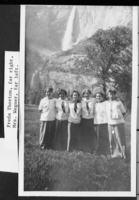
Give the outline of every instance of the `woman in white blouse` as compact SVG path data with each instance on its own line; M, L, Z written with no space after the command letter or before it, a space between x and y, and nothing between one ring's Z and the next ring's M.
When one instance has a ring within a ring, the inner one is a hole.
M81 113L81 104L79 100L79 97L80 95L75 89L72 93L71 97L71 101L69 103L69 111L68 128L68 136L67 147L67 151L77 150L78 151L80 147L79 148L80 144L80 129Z
M115 97L116 95L116 91L114 91L110 90L108 93L109 100L107 101L106 105L108 120L108 124L109 138L111 154L112 157L119 157L119 156L124 158L125 160L126 156L126 152L125 154L126 148L125 134L124 121L124 116L126 112L126 111L121 101L117 101Z
M106 109L106 101L104 101L104 96L102 92L97 92L96 95L95 113L94 120L95 128L97 135L97 148L96 153L100 155L110 155L109 139L108 134L108 125Z
M56 101L56 112L57 110L56 117L56 125L55 140L54 145L56 150L67 150L67 133L68 135L67 130L68 121L69 111L69 105L68 105L69 103L67 97L66 99L67 93L65 90L61 89L59 92L59 97Z
M90 95L91 95L91 91L89 89L85 89L83 92L83 97L81 103L82 111L81 128L81 150L85 152L89 152L91 153L95 152L96 148L96 134L94 130L94 114L95 102L95 98L91 98Z
M40 102L39 106L39 110L41 114L40 121L41 121L40 128L40 132L39 143L41 148L44 149L52 149L54 144L53 145L54 141L55 127L55 118L56 114L55 107L55 99L53 97L53 88L47 88L46 91L46 97L43 98Z

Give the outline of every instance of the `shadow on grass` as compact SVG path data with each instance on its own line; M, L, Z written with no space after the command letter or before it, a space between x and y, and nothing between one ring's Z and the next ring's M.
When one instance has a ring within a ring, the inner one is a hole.
M32 147L33 148L28 147L27 154L25 153L24 173L25 180L24 185L24 190L27 191L49 191L53 190L53 186L56 181L50 177L54 170L54 167L47 157L45 153L44 155L44 151L39 149L40 148Z
M42 168L39 168L39 166L31 172L30 171L30 170L26 168L25 171L25 178L24 191L51 191L53 190L53 186L56 181L57 180L51 180L49 177L52 170L53 172L52 166L50 166L49 163L46 167L45 165L45 172L44 169L42 170L41 170Z
M73 152L60 151L46 150L44 151L39 149L39 118L38 111L28 110L26 114L25 128L26 132L25 131L24 166L24 190L27 191L130 191L131 172L130 169L130 133L131 135L130 125L126 126L126 130L127 152L127 157L126 161L120 158L107 159L107 157L94 155L87 153L73 151Z
M25 155L25 169L24 173L25 177L25 191L130 191L130 164L125 162L123 159L119 158L109 159L104 156L98 156L85 153L81 152L74 152L70 153L65 151L66 152L60 152L49 150L43 151L34 147L28 151L28 155Z

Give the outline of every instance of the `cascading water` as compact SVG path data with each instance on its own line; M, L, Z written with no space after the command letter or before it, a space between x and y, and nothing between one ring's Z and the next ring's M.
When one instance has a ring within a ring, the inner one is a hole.
M73 6L71 13L69 17L65 33L62 43L62 50L66 50L72 47L72 39L73 25L74 18L75 16L76 6Z
M31 89L33 86L34 80L35 72L32 76L31 81Z
M33 88L34 84L34 80L35 76L36 75L38 71L36 70L33 74L31 80L31 86L30 84L31 88Z

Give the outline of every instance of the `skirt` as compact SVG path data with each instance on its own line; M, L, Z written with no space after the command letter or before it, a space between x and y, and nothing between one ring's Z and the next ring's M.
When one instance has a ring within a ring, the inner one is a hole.
M67 130L68 124L68 120L57 120L56 118L56 128L55 133L54 148L56 150L67 150L67 137L68 133Z
M41 148L49 149L53 149L54 142L55 128L55 120L53 121L41 121L40 128L40 132L39 143Z
M80 128L80 123L76 124L71 122L68 122L68 134L67 147L67 151L72 151L76 150L74 151L79 151L80 149L80 131L81 133Z
M94 153L96 151L97 143L97 138L96 133L94 129L94 119L92 118L93 119L88 119L82 118L81 123L81 140L80 147L81 151L85 152Z
M120 123L122 124L110 125L109 123L108 127L109 135L109 140L111 155L113 157L121 157L126 158L126 148L125 133L124 123Z
M106 122L105 124L101 124L95 125L95 129L97 136L97 146L96 153L99 155L110 155L110 148L109 144L108 129L108 125Z

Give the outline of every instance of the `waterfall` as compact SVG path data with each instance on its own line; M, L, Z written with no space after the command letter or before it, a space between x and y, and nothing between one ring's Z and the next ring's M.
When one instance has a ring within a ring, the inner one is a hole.
M35 74L34 73L31 79L31 89L33 86L34 78Z
M31 80L31 88L33 88L34 84L34 78L37 72L37 69L33 74Z
M72 47L72 39L73 25L74 18L75 14L76 6L73 6L72 10L69 17L65 33L62 43L62 50L66 50Z

